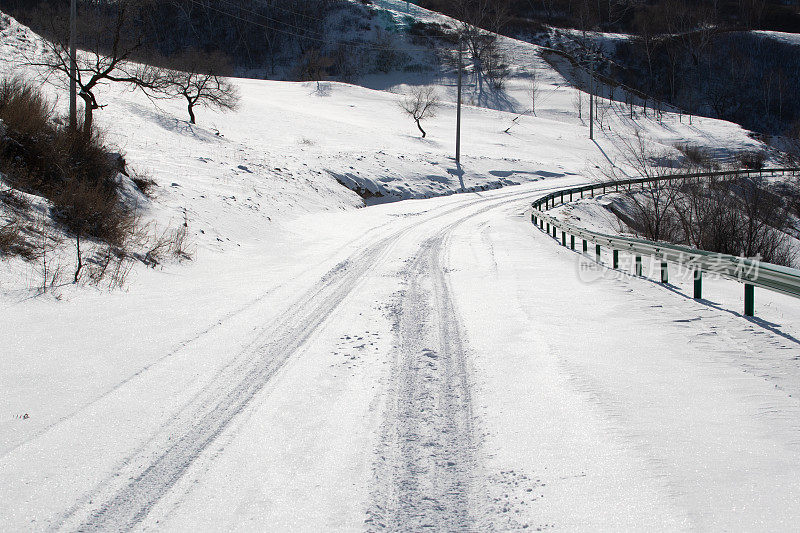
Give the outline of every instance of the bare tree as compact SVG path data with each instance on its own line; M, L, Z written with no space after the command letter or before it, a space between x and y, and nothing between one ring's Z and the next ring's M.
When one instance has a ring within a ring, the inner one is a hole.
M753 29L759 25L763 17L766 6L766 0L740 0L738 1L741 20L745 24L747 29Z
M608 100L608 105L599 97L595 97L595 103L596 101L595 110L595 115L597 123L602 131L606 126L606 119L608 115L609 109L613 104L613 100Z
M104 11L109 5L98 3L94 9L88 8L78 17L77 45L79 49L75 78L80 96L84 103L84 133L90 136L93 124L93 111L105 107L98 103L95 92L98 86L110 82L124 83L147 89L156 88L161 81L161 69L147 65L132 63L134 57L144 53L146 44L144 34L135 22L135 12L144 8L144 4L136 0L119 0L113 4L114 13L111 17ZM46 79L66 88L71 80L69 44L69 20L65 13L43 4L37 10L37 15L49 20L51 32L50 39L44 42L45 52L26 59L29 64L42 69Z
M167 82L161 84L161 91L170 94L176 94L186 100L188 113L192 124L196 123L194 108L200 106L215 108L223 111L236 109L239 99L238 90L222 75L230 73L230 68L226 57L219 53L203 54L196 50L189 50L174 57L172 63L179 66L181 70L174 70L167 77Z
M637 37L634 39L639 43L641 48L644 52L648 68L648 78L652 87L654 77L654 73L653 66L655 51L658 45L659 39L657 35L658 29L651 12L645 8L641 8L635 13L633 22L637 32Z
M535 62L531 70L530 86L530 90L532 107L531 113L536 116L536 106L537 98L540 92L540 81L539 77L538 69Z
M577 113L578 118L581 122L583 121L582 117L583 107L583 93L580 89L576 89L575 94L573 98L573 105Z
M627 198L630 202L630 214L635 224L644 237L651 240L674 240L678 223L672 210L676 195L676 190L665 181L655 181L642 188L637 185L629 187ZM628 177L620 175L622 167L644 179L667 177L673 170L669 164L669 154L654 150L641 132L637 131L635 136L630 138L620 136L617 140L619 152L619 159L616 164L601 170L604 175L615 180Z
M421 125L421 121L427 118L431 118L435 116L439 106L439 99L432 87L415 87L399 104L400 108L407 114L413 118L418 128L422 134L422 138L426 138L426 133Z
M453 10L462 23L459 33L459 37L464 45L473 64L478 91L481 95L485 78L491 81L496 85L502 85L503 78L507 75L507 70L503 56L498 47L498 35L510 19L509 0L457 0L454 4Z
M328 69L334 64L334 60L328 56L322 55L318 49L310 49L303 54L298 63L295 69L294 78L300 81L319 81L326 80L329 74Z

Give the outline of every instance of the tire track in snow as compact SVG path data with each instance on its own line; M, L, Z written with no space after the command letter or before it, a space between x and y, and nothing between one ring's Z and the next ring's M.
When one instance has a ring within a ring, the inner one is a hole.
M84 531L111 530L129 530L144 519L152 508L175 484L190 466L228 426L233 419L270 380L358 284L360 280L380 262L399 238L442 217L485 203L495 204L509 198L522 199L539 195L548 187L532 192L511 192L473 200L445 208L393 232L335 267L324 276L316 286L287 308L286 312L253 341L250 348L239 355L167 423L163 431L132 456L125 460L117 472L54 521L54 527ZM452 435L444 435L446 450L458 448L462 464L446 465L453 473L445 483L436 483L440 494L448 493L459 506L458 521L465 520L469 509L459 501L463 488L463 474L469 467L471 443L461 441L472 429L463 427L472 417L456 419L469 405L465 376L458 367L464 364L463 357L442 361L448 377L446 381L457 388L459 392L447 394L444 400L454 406L447 431L452 431ZM441 353L463 353L457 332L444 329L446 340L440 342ZM435 259L430 254L441 245L428 242L419 260L428 265ZM444 275L435 282L442 299L446 294ZM442 327L453 329L455 324L445 319ZM449 298L439 304L452 307ZM491 205L478 211L483 212L495 206ZM474 211L460 220L474 216Z
M98 403L148 371L184 350L189 349L199 341L206 338L209 334L228 323L238 316L243 314L273 295L284 286L308 274L314 268L310 266L292 276L281 284L264 290L257 296L235 308L221 315L190 336L172 345L167 352L118 382L102 393L79 406L77 408L31 433L29 437L4 450L0 450L0 459L22 446L34 440L53 428ZM385 223L368 231L366 235L361 235L345 243L343 247L349 247L373 232L378 231L389 225L389 223ZM263 329L256 333L252 342L248 343L248 348L254 342L258 341L263 335Z
M419 254L405 273L408 288L402 294L395 326L399 339L398 353L392 371L392 386L374 470L375 488L365 522L368 530L412 530L431 529L439 531L479 530L479 512L485 494L478 453L479 441L476 431L470 388L470 369L462 331L450 293L444 256L452 229L468 219L495 207L491 206L447 226L438 234L423 243Z
M101 487L99 497L95 494L88 502L89 508L75 509L68 518L81 516L83 519L76 529L83 531L129 530L145 518L151 509L172 487L189 467L225 429L231 421L281 368L292 354L302 346L358 283L369 265L377 263L394 237L388 237L354 257L337 265L325 275L318 285L292 306L253 343L252 352L236 358L238 362L223 370L214 381L196 396L185 409L170 421L168 430L163 432L141 456L131 459L133 473L122 487L114 487L114 493ZM69 519L59 526L70 528ZM98 499L103 503L96 505Z

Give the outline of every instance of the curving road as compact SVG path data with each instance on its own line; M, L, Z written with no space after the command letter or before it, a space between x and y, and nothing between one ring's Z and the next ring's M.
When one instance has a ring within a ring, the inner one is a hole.
M0 530L331 530L700 529L776 529L798 523L800 421L800 372L786 362L799 345L715 306L694 302L648 281L627 276L580 276L580 257L532 229L525 211L531 199L550 188L574 183L558 179L517 188L377 207L346 215L336 241L309 245L309 253L268 290L241 304L134 375L0 456Z

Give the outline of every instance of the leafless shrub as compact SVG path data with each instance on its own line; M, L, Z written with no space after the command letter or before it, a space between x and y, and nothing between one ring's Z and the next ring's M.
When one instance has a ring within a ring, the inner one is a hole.
M23 196L10 188L0 192L0 203L13 212L19 214L25 214L30 208L30 202Z
M696 169L707 170L711 170L717 166L714 163L713 158L707 149L699 146L686 143L680 143L673 146L684 155L685 164L686 168L692 170Z
M742 167L749 169L759 169L763 168L767 157L766 152L762 151L749 151L747 152L742 152L739 156L739 160Z
M468 57L472 61L479 93L483 92L483 83L486 79L497 90L502 89L505 80L509 73L506 60L498 45L498 35L511 19L508 0L469 0L452 4L458 19L462 22L459 34L461 42L465 45Z
M630 186L627 191L626 199L629 203L626 222L636 231L648 239L657 241L661 240L674 241L678 238L678 224L673 209L674 203L677 195L675 190L668 182L656 181L643 188L638 185ZM627 178L622 169L634 173L637 177L645 179L662 178L674 173L672 157L666 151L653 149L642 132L638 131L631 137L618 137L619 159L616 165L600 170L607 177L614 180Z
M366 52L359 46L340 43L332 55L332 68L336 76L342 81L346 83L354 83L364 72L364 67L367 63Z
M115 190L78 180L74 180L53 196L55 206L52 213L55 220L63 224L65 228L79 239L85 237L94 238L116 246L124 246L132 231L135 223L135 215L133 210L126 208L119 200Z
M606 121L611 104L606 105L602 98L599 97L595 97L595 117L598 125L601 130L605 129L607 125Z
M41 219L37 224L34 230L37 236L36 244L39 256L38 267L38 290L42 293L46 293L51 289L61 284L64 270L64 267L54 253L61 243L61 239L57 235L52 233L46 221Z
M25 237L22 227L16 222L12 221L0 227L0 257L18 256L30 261L34 261L37 257L36 248Z
M485 77L493 91L501 91L505 89L505 84L507 79L510 74L510 69L505 55L496 50L486 55L482 63L485 73Z
M3 123L7 135L26 137L37 136L48 130L53 112L52 108L40 92L30 82L18 77L0 79L0 119Z
M168 227L162 231L155 227L147 240L145 247L145 252L142 258L144 263L153 268L164 262L170 258L174 258L178 260L189 260L193 257L188 248L187 235L188 237L188 222L185 218L183 223L175 228Z
M133 265L133 259L121 249L110 246L105 246L98 252L94 254L91 258L87 260L86 267L87 277L89 282L94 285L100 285L104 283L111 289L122 288Z
M153 189L157 187L157 183L150 177L146 174L137 172L132 172L131 180L140 192L146 196L152 199L154 193Z

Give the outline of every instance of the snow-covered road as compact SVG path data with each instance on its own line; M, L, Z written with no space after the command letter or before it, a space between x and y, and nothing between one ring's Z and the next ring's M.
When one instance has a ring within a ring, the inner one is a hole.
M577 183L577 178L562 178L494 191L378 206L354 212L309 217L299 222L295 237L257 256L229 256L207 274L208 284L199 288L197 271L172 282L173 290L127 295L128 304L182 311L194 324L176 336L155 334L143 340L147 355L111 382L85 382L86 403L68 407L31 385L23 391L42 414L26 429L12 424L0 450L0 529L157 530L471 530L560 529L573 530L790 529L800 522L800 383L797 305L790 299L758 293L766 320L749 321L735 314L737 284L708 281L707 292L721 295L713 302L696 302L681 295L678 275L671 291L640 277L595 275L590 283L578 256L534 229L526 211L532 199L549 188ZM211 292L214 305L202 309L198 294ZM73 328L89 337L92 324L71 323ZM25 307L18 320L30 319L38 309ZM78 311L102 300L76 300Z

